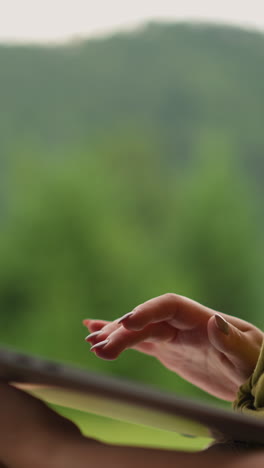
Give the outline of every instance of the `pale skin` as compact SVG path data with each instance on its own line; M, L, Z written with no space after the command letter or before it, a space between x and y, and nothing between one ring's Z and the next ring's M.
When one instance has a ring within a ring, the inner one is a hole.
M166 367L203 390L224 400L233 401L239 387L251 374L256 364L263 338L263 332L246 321L224 314L220 314L228 323L228 336L218 328L215 316L218 312L184 296L169 293L149 300L135 308L130 315L120 323L116 320L109 322L98 320L85 320L84 323L92 334L85 339L93 345L92 350L102 359L116 359L121 352L128 348L132 348L155 357ZM105 345L104 340L109 340Z
M215 311L182 296L167 294L146 302L135 309L134 314L120 323L116 320L112 322L97 320L88 320L84 322L91 332L102 332L87 339L93 346L108 339L108 343L92 348L100 358L114 359L127 348L134 348L141 352L155 356L164 365L206 391L223 399L232 400L239 385L244 382L251 373L256 363L263 336L262 332L252 325L237 318L222 314L229 324L228 336L218 328L215 321ZM239 454L227 453L223 451L190 453L108 445L83 436L74 424L53 411L41 401L5 383L0 384L0 468L88 468L94 466L112 468L124 467L129 468L163 468L165 459L167 468L182 466L186 468L222 468L223 464L227 468L261 468L264 463L264 450ZM224 388L222 384L223 376L226 383Z

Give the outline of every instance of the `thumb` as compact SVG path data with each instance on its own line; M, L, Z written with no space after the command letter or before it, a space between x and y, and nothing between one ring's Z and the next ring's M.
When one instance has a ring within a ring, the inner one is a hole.
M220 314L215 314L209 319L207 327L209 341L218 351L222 352L237 369L239 369L242 379L246 380L250 376L254 369L259 355L259 346L257 346L252 331L242 331L228 321Z

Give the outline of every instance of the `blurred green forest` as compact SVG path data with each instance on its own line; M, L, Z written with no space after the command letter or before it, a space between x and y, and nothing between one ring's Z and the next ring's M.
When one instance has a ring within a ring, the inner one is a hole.
M260 33L221 26L152 23L129 33L119 33L107 38L71 42L62 46L0 45L0 256L0 277L1 343L48 357L78 364L97 371L142 381L164 389L209 400L209 396L165 369L153 359L130 349L113 362L101 361L90 353L84 338L87 334L80 321L85 318L115 319L149 298L169 292L187 296L217 310L249 320L264 328L263 269L263 217L262 213L264 157L264 36Z

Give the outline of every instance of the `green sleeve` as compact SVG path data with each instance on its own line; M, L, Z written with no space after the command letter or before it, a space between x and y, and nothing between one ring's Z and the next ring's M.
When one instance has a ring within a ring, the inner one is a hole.
M251 414L255 416L264 417L264 341L263 341L260 353L255 369L253 373L244 384L240 387L235 400L233 403L233 409L242 413Z

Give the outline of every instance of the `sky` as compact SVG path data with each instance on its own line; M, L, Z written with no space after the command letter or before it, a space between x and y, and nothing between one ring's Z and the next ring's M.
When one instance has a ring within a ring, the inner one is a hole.
M133 27L148 20L159 20L180 21L185 20L208 21L228 23L264 30L264 0L147 0L0 0L0 42L25 42L62 41L74 38L80 38L106 34L115 30L121 30Z

